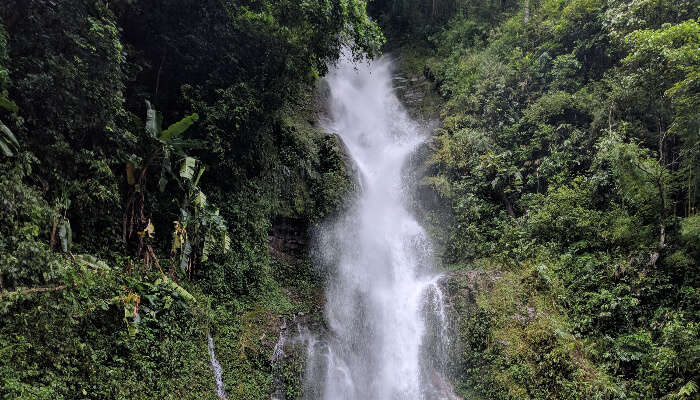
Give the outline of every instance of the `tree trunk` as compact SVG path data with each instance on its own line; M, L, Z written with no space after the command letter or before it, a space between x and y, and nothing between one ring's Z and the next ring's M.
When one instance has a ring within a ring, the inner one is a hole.
M660 201L660 207L658 220L659 228L659 242L656 250L650 256L649 262L645 265L649 268L655 267L657 262L660 257L661 253L666 246L665 239L665 227L664 222L666 210L664 174L665 169L664 144L667 132L663 131L661 120L658 120L659 134L658 148L659 154L658 163L662 168L656 182Z
M657 262L660 257L661 251L666 247L665 238L665 227L660 218L660 223L659 221L660 229L660 237L658 246L656 250L650 255L650 259L646 266L649 268L655 267Z
M506 193L501 193L501 196L503 201L506 208L506 210L509 216L515 219L517 217L514 211L511 203L505 194Z
M53 287L47 287L33 288L27 289L11 292L4 293L0 293L0 297L3 297L18 293L25 294L35 293L48 292L52 292L62 290L67 288L67 285L60 285Z

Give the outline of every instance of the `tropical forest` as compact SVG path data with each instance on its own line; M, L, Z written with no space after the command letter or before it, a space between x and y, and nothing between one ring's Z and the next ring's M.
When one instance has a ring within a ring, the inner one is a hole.
M700 399L700 0L1 0L0 5L0 399L287 400L457 400Z

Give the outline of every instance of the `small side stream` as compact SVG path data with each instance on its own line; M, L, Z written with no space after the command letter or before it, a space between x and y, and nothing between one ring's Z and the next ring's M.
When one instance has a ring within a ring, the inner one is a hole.
M211 366L213 370L215 378L217 394L219 400L227 400L227 396L225 390L222 378L222 368L216 357L214 348L214 344L213 337L208 333L208 346L210 357Z
M282 375L282 363L285 356L284 347L287 341L287 325L285 320L281 327L279 338L274 348L272 357L273 375L273 392L271 396L271 400L286 400L285 391L285 386Z

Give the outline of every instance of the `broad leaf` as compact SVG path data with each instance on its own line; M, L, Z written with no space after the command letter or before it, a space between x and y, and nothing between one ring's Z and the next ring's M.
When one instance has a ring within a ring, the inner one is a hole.
M102 270L110 269L109 265L105 262L96 258L95 256L87 254L78 255L74 256L75 261L79 264L86 266L93 269Z
M186 226L189 219L189 213L189 211L184 207L180 209L180 213L181 217L180 219L183 226Z
M180 172L180 176L191 181L194 176L196 160L192 157L186 157L181 167Z
M0 120L0 148L4 154L6 156L10 157L14 155L14 150L16 151L19 147L19 143L14 135L10 129Z
M168 287L177 293L180 298L184 299L186 303L191 304L189 305L196 303L196 298L185 289L181 286L169 278L164 276L164 277L158 279L155 283L157 285L161 283Z
M182 247L182 256L180 264L180 268L182 273L184 274L186 272L186 268L188 264L190 255L192 251L191 244L190 246L190 241L186 238L185 237L185 242L183 246Z
M198 208L203 209L206 204L206 200L207 202L206 196L202 191L198 191L196 195L194 197L193 202Z
M7 90L4 90L0 95L0 108L4 109L12 113L16 113L19 109L19 108L15 102L9 99Z
M4 155L8 157L12 157L14 154L8 146L4 141L5 140L0 139L0 149Z
M58 232L63 252L69 252L72 242L72 231L69 220L64 218L59 228L59 232Z
M209 233L205 238L204 245L203 243L202 250L201 259L200 259L202 262L206 262L211 251L213 249L214 243L211 233Z
M199 171L196 178L194 182L194 186L197 186L201 177L203 174L206 168L203 166Z
M228 252L230 249L231 241L230 237L227 232L224 232L222 240L222 247L224 252Z
M185 117L179 121L171 125L165 130L161 132L159 137L162 141L166 142L175 137L179 136L192 126L199 118L197 113L193 114Z

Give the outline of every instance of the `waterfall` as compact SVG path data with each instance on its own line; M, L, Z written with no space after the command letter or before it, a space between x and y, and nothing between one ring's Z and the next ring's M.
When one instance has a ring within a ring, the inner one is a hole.
M282 376L282 363L285 356L284 350L287 340L287 329L286 320L284 320L280 332L279 338L273 350L273 354L271 360L273 368L273 392L271 396L271 400L286 400L285 391L285 387Z
M330 333L325 337L309 341L305 391L306 400L433 400L454 398L446 379L448 336L442 294L437 283L440 277L433 269L431 246L426 234L407 207L410 181L407 166L409 159L428 136L417 122L412 121L392 88L392 65L390 59L382 58L369 64L340 61L326 79L330 90L328 118L322 122L327 131L339 134L357 168L361 189L347 213L318 231L315 236L319 266L328 272L325 314Z
M222 378L222 368L216 357L214 349L214 344L213 337L208 333L208 347L210 358L210 363L214 374L217 392L218 400L226 400L227 398Z

